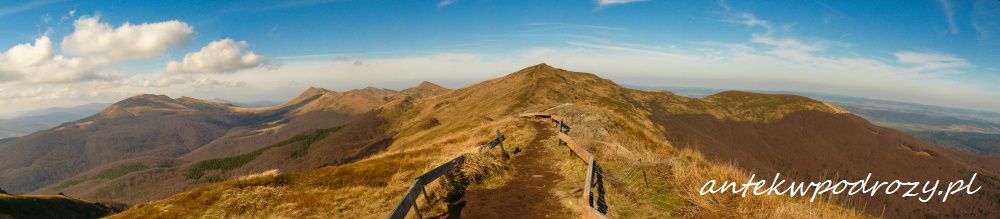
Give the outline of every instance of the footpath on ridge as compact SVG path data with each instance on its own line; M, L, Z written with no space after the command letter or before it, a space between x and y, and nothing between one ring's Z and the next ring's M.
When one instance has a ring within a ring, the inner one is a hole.
M535 128L538 133L528 146L523 147L522 152L512 158L513 175L510 181L496 188L467 190L463 198L458 202L464 202L465 206L461 209L460 218L561 218L580 217L560 203L561 197L556 196L556 184L564 178L557 172L553 159L565 155L565 148L556 146L556 142L553 141L555 135L554 128L549 127L548 123L535 122Z

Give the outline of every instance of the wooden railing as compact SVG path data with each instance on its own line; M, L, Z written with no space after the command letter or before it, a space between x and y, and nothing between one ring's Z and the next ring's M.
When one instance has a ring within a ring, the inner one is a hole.
M599 191L597 195L599 200L604 199L602 176L600 176L600 167L597 163L594 155L578 144L567 134L571 128L565 122L563 118L559 116L546 113L535 112L522 114L519 116L529 118L533 117L538 118L549 118L555 123L558 130L557 137L561 145L566 145L572 153L582 160L587 166L587 175L585 179L583 190L582 218L607 218L607 206L599 203L595 203L594 199L595 195L592 189L597 186Z
M549 118L555 123L558 130L557 136L560 145L566 145L573 155L581 159L587 166L587 175L585 180L583 189L582 218L589 219L606 219L607 207L602 201L604 198L601 170L594 155L578 144L567 134L571 130L562 117L545 113L527 113L519 115L522 117L531 118ZM417 205L417 200L420 194L424 194L425 200L430 200L424 188L428 184L440 177L451 171L459 168L465 162L465 155L456 158L431 170L416 178L412 186L408 189L403 198L397 206L388 217L392 219L404 219L412 207L418 218L422 218ZM499 145L503 151L504 155L508 154L503 149L502 142L507 138L497 130L497 137L492 141L482 146L487 150ZM599 189L596 195L593 189L595 186ZM595 194L598 200L595 204Z
M456 169L463 164L465 160L465 156L460 156L431 170L416 178L410 188L408 189L403 198L389 216L389 218L396 219L400 219L405 218L412 206L418 217L422 217L419 212L419 209L416 202L419 195L422 193L429 203L429 197L424 189L425 186L436 179L442 176L446 173Z
M400 202L393 211L389 214L388 218L393 219L404 219L412 207L418 218L422 218L417 205L417 200L420 194L423 194L426 201L430 204L430 198L424 190L425 186L449 172L456 170L463 164L466 158L465 155L461 155L417 177L411 186L404 195ZM506 138L498 129L496 138L482 147L488 150L498 145L502 148L502 143ZM506 152L504 149L504 153L506 156Z

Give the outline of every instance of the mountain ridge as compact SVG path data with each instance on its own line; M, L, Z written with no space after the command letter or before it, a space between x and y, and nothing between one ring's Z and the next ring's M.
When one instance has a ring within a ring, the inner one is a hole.
M348 122L351 117L371 110L395 97L398 92L392 90L371 88L339 92L314 88L305 90L298 98L275 107L243 108L235 105L187 97L172 98L165 95L145 94L137 95L112 104L94 115L3 143L0 147L9 151L0 156L5 158L0 164L0 178L6 189L21 193L29 192L37 188L36 180L42 180L48 185L61 181L71 174L78 174L90 168L117 161L137 160L131 162L144 163L144 159L179 158L188 162L233 154L253 149L313 129L324 128ZM146 147L122 146L121 137L147 140ZM65 163L63 167L43 167L33 163ZM121 150L134 151L120 155L101 155ZM84 154L83 158L65 158L80 153ZM79 159L90 160L89 162L65 162ZM229 148L225 145L242 144L242 147ZM34 177L22 177L23 174L41 174ZM40 148L31 146L46 144L52 145ZM53 145L46 142L62 142ZM52 141L56 139L65 139L65 141ZM190 127L186 129L175 129L181 127ZM112 150L96 149L102 147ZM12 184L19 182L27 184ZM83 165L69 165L75 163Z
M61 190L77 197L118 200L139 203L166 197L125 213L122 217L145 215L180 217L223 211L226 216L288 217L370 215L385 213L415 177L434 164L468 153L474 153L500 129L510 137L509 147L517 147L534 138L533 123L515 117L526 112L547 112L563 116L574 127L570 134L600 158L609 180L610 203L622 203L610 213L614 216L627 217L629 211L649 212L664 216L726 217L717 209L754 208L757 216L780 216L785 208L836 215L855 209L874 214L871 208L853 206L829 207L835 203L804 205L801 200L768 197L746 198L726 196L711 197L723 200L702 204L705 197L681 188L698 183L710 176L744 177L738 169L754 169L750 161L775 162L785 158L776 155L747 153L749 157L721 154L712 148L744 145L748 149L766 150L767 145L809 139L817 134L798 136L790 134L873 126L835 105L795 95L770 95L731 91L704 98L682 97L669 92L631 90L594 74L563 70L543 63L518 70L510 74L453 90L449 90L428 82L401 91L373 88L337 92L311 87L295 98L277 106L260 108L221 107L230 113L163 114L153 113L120 119L143 119L143 115L186 120L213 119L220 128L205 141L176 152L183 155L163 160L145 159L148 168L128 173L111 180L93 180L105 170L94 169L59 182L85 181L59 189L56 182L38 192ZM950 171L988 167L995 164L987 162L972 166L933 146L913 143L902 147L892 142L913 142L904 135L883 135L875 131L833 136L820 140L827 142L876 142L872 147L894 150L886 162L906 167L924 151ZM748 135L747 141L706 144L704 148L692 147L688 138L704 142L733 140L716 134L754 133L758 128L780 127L790 121L801 121L794 125L799 131L774 131L784 136ZM656 171L650 173L653 184L664 190L639 189L639 179L629 175L617 175L628 171L635 159L652 160ZM793 144L805 150L797 157L828 156L817 152L848 154L837 150L838 144L824 145L829 151L806 144ZM244 200L222 194L247 194L242 197L263 205L248 212L229 212L227 207ZM195 101L169 101L153 94L151 103L186 110L202 107ZM577 185L581 175L568 169L576 166L559 164L562 177L554 186ZM304 200L342 200L369 204L348 208ZM918 206L913 208L944 215L955 208ZM129 169L130 160L104 166L110 169ZM309 206L298 212L281 211L278 206ZM255 178L248 175L272 169L282 172ZM961 201L969 207L987 205L979 200ZM865 163L845 155L839 162ZM254 198L260 191L273 191L272 196ZM819 121L830 119L831 127L805 121ZM743 160L732 167L721 164L733 159ZM565 157L557 157L552 162L573 162ZM894 216L914 216L907 212L892 212ZM643 198L630 200L621 194L630 194ZM494 175L479 175L473 171L469 175L486 178ZM681 209L676 212L659 212L663 209ZM803 168L807 173L816 174L815 169ZM676 202L664 202L655 200L683 200ZM707 135L699 130L714 130ZM91 127L103 125L97 120ZM705 159L693 154L705 153Z

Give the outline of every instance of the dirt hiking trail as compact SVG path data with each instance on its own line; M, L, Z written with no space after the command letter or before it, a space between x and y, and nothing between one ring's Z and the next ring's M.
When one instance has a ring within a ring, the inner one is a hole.
M521 152L512 158L513 174L512 179L505 184L495 188L467 190L461 201L466 205L461 210L460 215L452 215L448 217L473 218L569 218L577 215L561 203L562 198L555 193L556 186L563 178L556 170L554 159L564 155L558 151L566 152L564 148L556 148L556 143L552 140L555 133L554 128L536 121L534 127L538 133L529 145L523 147Z

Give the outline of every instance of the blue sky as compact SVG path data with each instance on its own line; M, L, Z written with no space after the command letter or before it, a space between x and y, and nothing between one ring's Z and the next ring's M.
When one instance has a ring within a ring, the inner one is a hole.
M0 59L0 112L97 102L110 102L140 93L154 93L245 101L286 99L311 86L342 90L373 86L401 89L426 80L456 88L542 62L572 70L592 72L623 84L804 91L837 94L987 110L1000 111L1000 47L1000 1L689 1L635 0L571 1L503 1L475 0L413 1L316 0L312 1L96 1L0 2L0 51L7 51Z

